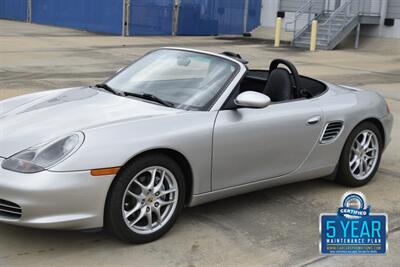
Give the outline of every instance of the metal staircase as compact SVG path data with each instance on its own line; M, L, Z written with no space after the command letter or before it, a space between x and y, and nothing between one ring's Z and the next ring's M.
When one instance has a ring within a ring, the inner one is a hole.
M333 6L330 1L314 0L309 0L295 13L293 21L288 24L294 24L293 30L294 35L292 44L296 47L309 47L311 36L311 24L313 20L318 20L317 43L317 48L322 49L333 49L349 35L353 30L357 28L356 47L358 46L359 26L364 23L371 24L379 24L380 16L380 4L381 0L374 1L356 0L347 0L341 1L339 6ZM367 2L370 5L366 6Z

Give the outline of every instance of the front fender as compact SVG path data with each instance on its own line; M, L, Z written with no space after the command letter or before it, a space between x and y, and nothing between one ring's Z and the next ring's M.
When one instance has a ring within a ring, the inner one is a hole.
M186 112L173 114L161 117L143 119L138 121L125 121L95 128L84 130L85 136L85 141L81 148L72 156L52 169L54 171L70 171L87 170L122 166L134 156L146 151L163 148L174 150L185 156L192 168L193 176L193 193L197 194L207 192L211 190L211 163L213 127L217 111L211 111L209 112Z

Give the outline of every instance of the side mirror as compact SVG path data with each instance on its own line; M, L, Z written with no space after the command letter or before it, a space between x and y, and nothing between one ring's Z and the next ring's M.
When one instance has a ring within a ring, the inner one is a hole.
M238 95L234 101L234 102L238 107L257 108L264 108L271 104L271 99L267 96L264 94L253 91L247 91Z

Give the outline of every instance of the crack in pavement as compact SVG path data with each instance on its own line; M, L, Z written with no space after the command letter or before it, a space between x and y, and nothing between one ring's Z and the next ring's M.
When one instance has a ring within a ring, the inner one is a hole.
M35 254L41 254L53 252L57 250L56 248L42 248L44 249L33 250L29 251L17 252L14 254L4 255L0 256L0 260L3 259L8 259L8 258L24 256ZM106 241L111 238L107 237L103 237L105 238L98 238L91 240L79 242L77 245L80 246L84 246L90 244L94 244L99 243L103 241Z
M397 178L400 178L400 172L387 169L383 168L379 168L378 171L378 172L386 175L389 176Z

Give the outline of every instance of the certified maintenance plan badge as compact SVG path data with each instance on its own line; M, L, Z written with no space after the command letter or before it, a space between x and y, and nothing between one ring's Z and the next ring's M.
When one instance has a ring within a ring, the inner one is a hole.
M320 219L320 252L323 254L385 254L387 249L387 243L388 223L386 214L370 213L371 206L368 206L365 196L360 192L348 192L343 195L341 202L341 206L336 213L328 214L321 214Z

